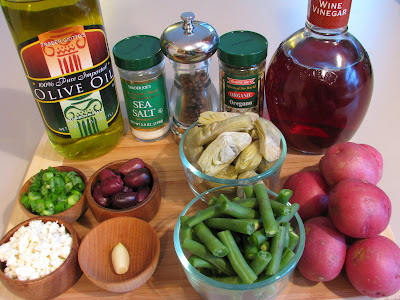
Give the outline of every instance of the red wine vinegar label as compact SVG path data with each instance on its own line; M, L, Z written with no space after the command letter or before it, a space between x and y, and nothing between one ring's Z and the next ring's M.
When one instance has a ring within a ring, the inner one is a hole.
M20 56L34 97L37 103L43 119L48 129L58 136L68 138L78 138L94 134L108 128L115 119L119 109L119 102L116 94L114 77L104 31L101 26L73 26L42 33L38 37L20 45Z
M316 26L328 29L333 29L342 27L347 26L348 23L351 5L351 0L309 0L308 14L307 18L310 23Z

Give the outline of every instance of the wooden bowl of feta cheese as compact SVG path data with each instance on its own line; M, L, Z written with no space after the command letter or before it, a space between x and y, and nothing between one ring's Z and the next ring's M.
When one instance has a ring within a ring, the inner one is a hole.
M56 217L44 216L26 220L16 226L6 233L0 241L0 279L3 285L11 292L19 297L26 299L50 299L56 297L66 291L78 280L82 273L78 261L78 250L80 241L78 236L72 225Z

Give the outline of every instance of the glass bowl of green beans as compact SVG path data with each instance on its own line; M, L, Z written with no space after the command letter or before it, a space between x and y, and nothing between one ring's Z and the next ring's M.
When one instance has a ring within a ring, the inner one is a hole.
M274 299L286 288L290 281L296 266L304 250L305 238L304 225L298 213L299 205L295 203L290 204L291 190L281 190L278 194L271 191L261 182L254 185L237 184L213 188L195 197L183 210L179 216L174 231L174 247L188 280L194 289L205 299L227 299L237 300Z
M51 167L51 166L46 169L42 169L37 173L28 179L21 188L18 195L18 202L21 209L27 216L31 218L39 216L55 216L70 224L76 221L88 208L86 197L84 192L87 182L87 178L83 172L78 169L71 166L59 166Z

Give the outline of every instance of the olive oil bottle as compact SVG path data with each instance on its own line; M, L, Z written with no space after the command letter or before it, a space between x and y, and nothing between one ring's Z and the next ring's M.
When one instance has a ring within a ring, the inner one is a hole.
M121 139L124 131L121 111L117 95L109 51L99 6L98 0L0 0L3 11L16 46L34 98L40 112L50 141L53 147L60 155L72 159L90 159L103 155L115 147Z

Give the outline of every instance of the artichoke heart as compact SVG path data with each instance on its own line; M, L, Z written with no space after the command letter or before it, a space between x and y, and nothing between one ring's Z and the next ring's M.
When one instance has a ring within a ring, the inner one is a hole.
M236 162L235 167L235 168L238 173L242 173L248 171L255 170L258 166L263 158L259 150L259 142L257 139L241 152Z
M276 160L280 157L281 153L280 145L281 139L281 135L279 131L275 125L270 121L262 118L258 118L254 123L255 128L256 128L259 139L259 148L260 152L268 163Z
M215 177L223 179L237 179L238 175L238 174L236 171L234 166L233 165L229 165L221 171L215 175Z
M206 125L210 124L214 122L226 120L226 119L240 115L240 113L228 112L222 112L206 111L201 113L198 119L198 123L203 124L201 125ZM243 114L248 115L252 118L253 121L260 117L258 114L253 112L246 112Z
M241 174L239 174L238 179L244 179L253 177L259 175L258 173L253 170L249 171L247 171Z
M194 126L196 127L191 128L186 134L185 143L183 144L183 148L185 155L190 163L192 164L196 162L200 156L203 150L203 146L196 145L196 143L197 137L202 128Z
M198 164L202 171L204 173L211 176L214 176L228 166L239 154L242 151L251 143L252 139L248 133L240 132L224 132L218 136L215 140L208 145L202 153L198 161Z
M266 171L271 168L274 164L276 162L268 162L264 159L262 159L262 160L258 166L256 170L257 172L261 174L262 173Z
M253 122L251 116L243 114L226 119L222 121L217 121L210 124L204 126L197 136L196 145L202 145L207 144L214 140L221 134L225 132L238 132L248 130L254 128Z

